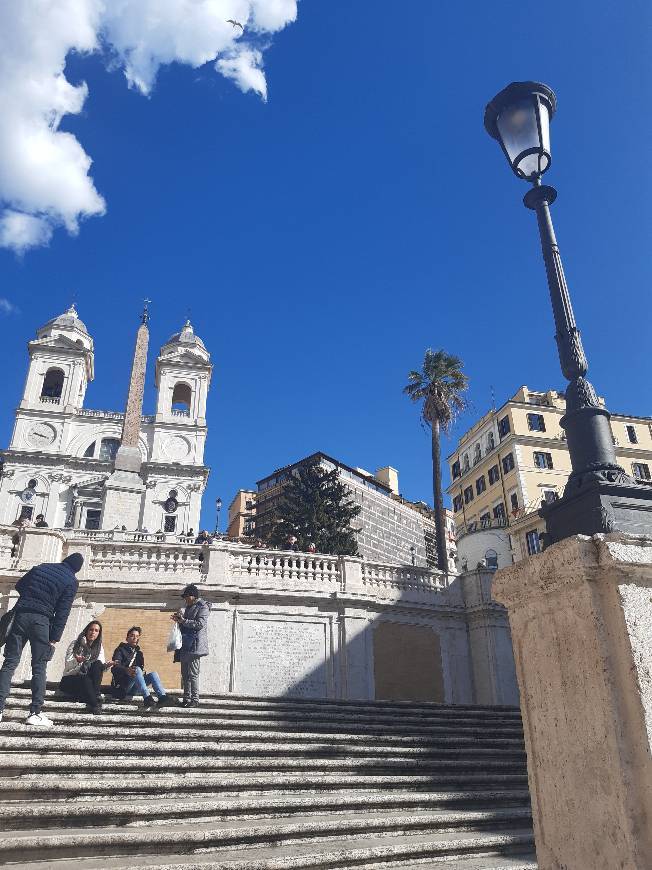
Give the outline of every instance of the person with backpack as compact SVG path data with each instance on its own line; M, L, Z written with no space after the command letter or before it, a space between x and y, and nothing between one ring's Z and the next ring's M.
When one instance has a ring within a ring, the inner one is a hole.
M62 693L86 704L86 709L94 715L102 712L102 698L100 687L104 671L113 666L114 661L106 662L102 639L102 624L94 619L84 629L77 638L70 643L66 653L63 675L59 687Z
M153 672L146 673L144 655L139 646L139 641L143 630L138 626L132 626L127 633L126 641L120 644L113 653L112 662L112 693L114 698L123 699L137 693L142 695L144 709L151 710L156 705L160 707L176 705L176 700L169 697L157 673ZM150 693L150 686L153 690L157 700L156 702Z
M30 569L17 583L15 587L20 596L14 610L13 622L6 640L3 665L0 671L0 722L2 717L6 699L10 692L12 677L20 661L25 644L29 642L31 650L31 687L32 697L26 724L39 727L52 727L53 723L42 711L45 697L47 663L52 658L56 645L61 638L78 588L76 575L85 561L80 553L72 553L60 563L44 563Z
M190 584L181 592L187 606L174 613L171 618L178 623L182 637L182 645L177 656L181 664L181 671L183 691L182 707L198 707L199 701L200 662L202 657L208 655L208 629L209 609L208 605L200 596L198 588L195 584Z

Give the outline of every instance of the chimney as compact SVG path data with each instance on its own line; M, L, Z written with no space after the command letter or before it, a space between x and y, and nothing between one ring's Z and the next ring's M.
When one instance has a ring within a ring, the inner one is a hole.
M398 472L396 469L390 466L386 466L377 470L375 474L376 479L388 486L395 495L399 495Z

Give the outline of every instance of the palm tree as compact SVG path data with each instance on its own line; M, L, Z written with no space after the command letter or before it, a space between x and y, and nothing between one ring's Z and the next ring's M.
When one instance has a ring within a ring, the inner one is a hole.
M446 526L442 492L441 475L440 440L441 432L448 433L454 420L467 406L467 401L462 394L468 389L468 377L462 372L463 364L461 359L442 350L427 349L425 355L421 371L411 371L408 375L409 384L402 390L415 402L422 401L421 414L422 423L431 430L433 477L433 495L437 548L437 560L439 569L448 573L448 560L445 533Z

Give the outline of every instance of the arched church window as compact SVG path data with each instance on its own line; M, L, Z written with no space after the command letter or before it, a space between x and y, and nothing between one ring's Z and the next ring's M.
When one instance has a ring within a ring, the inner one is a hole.
M485 560L487 568L494 569L498 569L498 556L497 552L493 549L488 549L485 553Z
M181 414L189 416L192 391L189 385L185 383L177 383L174 388L172 398L172 411Z
M88 457L90 458L94 457L95 451L96 442L94 441L88 446L83 455L84 457Z
M43 382L41 397L54 398L60 398L62 393L64 378L64 371L58 368L50 368L46 373Z
M101 460L108 460L112 461L115 459L118 449L120 446L120 441L115 438L103 438L100 445L99 458Z

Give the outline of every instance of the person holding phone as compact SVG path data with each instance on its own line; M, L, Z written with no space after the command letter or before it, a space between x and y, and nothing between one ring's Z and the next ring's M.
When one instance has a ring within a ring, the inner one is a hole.
M106 660L102 642L102 627L99 621L93 620L84 629L76 639L71 642L66 652L63 675L59 687L62 693L86 704L86 709L93 714L101 714L102 707L101 682L104 671L113 666L115 662Z

